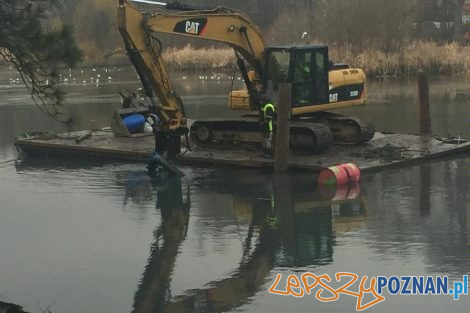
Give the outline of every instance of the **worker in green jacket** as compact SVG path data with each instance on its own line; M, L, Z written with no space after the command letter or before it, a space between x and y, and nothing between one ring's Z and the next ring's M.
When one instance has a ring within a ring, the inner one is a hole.
M275 106L271 103L270 99L264 99L263 103L261 107L262 118L262 122L264 135L264 142L263 146L265 155L272 155L273 149L273 122L275 111Z

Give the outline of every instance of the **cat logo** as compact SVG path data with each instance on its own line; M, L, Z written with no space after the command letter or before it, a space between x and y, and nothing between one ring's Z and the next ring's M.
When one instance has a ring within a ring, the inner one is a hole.
M176 24L174 28L174 32L185 34L194 35L199 36L203 34L205 30L207 22L207 18L196 18L194 19L190 19L181 21Z
M332 93L334 94L330 94L329 97L329 102L331 103L338 102L338 93Z
M186 23L185 32L189 34L198 35L198 31L200 23L196 22L186 21Z

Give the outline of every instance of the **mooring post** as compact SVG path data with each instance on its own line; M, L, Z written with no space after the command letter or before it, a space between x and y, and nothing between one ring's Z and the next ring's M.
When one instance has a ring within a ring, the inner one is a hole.
M418 97L420 120L420 133L428 136L431 132L430 102L429 91L428 79L426 73L421 70L418 73Z
M291 113L291 83L279 83L279 101L276 112L277 116L274 156L274 170L277 172L284 172L288 170L289 156L290 119Z
M430 101L428 79L426 73L421 70L418 73L418 92L419 112L420 134L427 136L421 139L421 148L424 154L429 150L429 139L427 135L431 134ZM431 202L430 181L430 167L426 164L422 164L420 167L420 202L420 212L422 216L428 216L430 213Z

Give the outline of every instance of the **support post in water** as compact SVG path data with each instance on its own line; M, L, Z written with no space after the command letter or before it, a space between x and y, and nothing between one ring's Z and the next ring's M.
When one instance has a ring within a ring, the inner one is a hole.
M428 79L426 73L421 70L418 73L418 86L419 118L420 135L427 135L431 134L430 101ZM430 185L430 168L428 164L422 164L420 167L420 185L421 189L420 194L420 212L422 216L428 216L430 213L431 196ZM429 150L429 145L428 138L422 139L422 148L425 152Z
M420 127L420 133L427 135L431 133L431 124L430 109L430 105L429 88L427 75L424 71L420 70L418 74L418 98L420 119L419 123Z
M277 113L274 158L274 170L277 172L287 172L289 160L290 128L291 106L291 83L279 83L279 102L277 105L276 115Z

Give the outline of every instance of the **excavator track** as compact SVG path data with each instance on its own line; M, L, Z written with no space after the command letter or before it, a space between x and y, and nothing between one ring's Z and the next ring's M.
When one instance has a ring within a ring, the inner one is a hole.
M371 140L374 136L375 132L375 127L373 123L367 122L357 117L345 116L338 114L327 112L322 112L321 114L301 120L305 122L323 123L328 126L333 136L335 142L359 145Z
M319 123L314 123L292 122L290 128L290 147L293 152L301 152L314 154L319 153L326 151L333 141L333 137L329 127L323 124Z
M191 125L190 132L192 142L203 147L218 148L233 148L234 146L249 147L257 147L261 146L264 140L263 134L260 132L257 118L245 118L236 120L206 120L196 121ZM324 152L330 146L333 137L327 125L318 123L292 122L290 130L290 147L292 152L297 153L307 153L311 154Z

